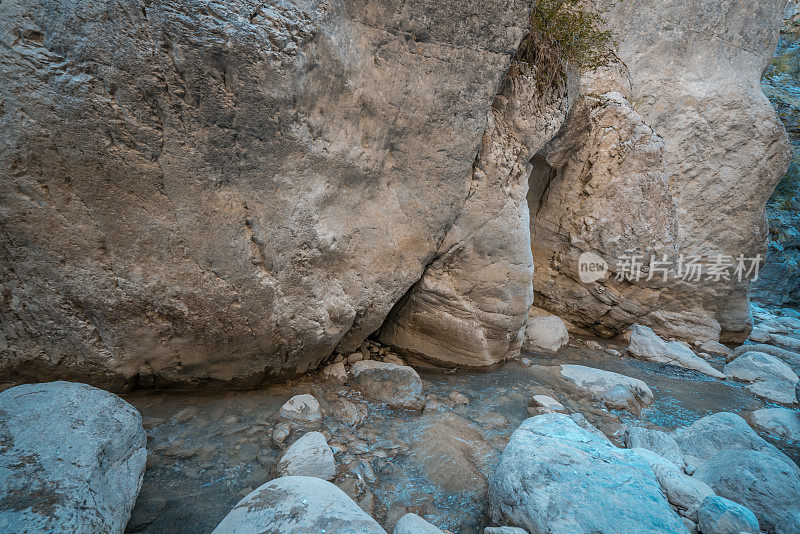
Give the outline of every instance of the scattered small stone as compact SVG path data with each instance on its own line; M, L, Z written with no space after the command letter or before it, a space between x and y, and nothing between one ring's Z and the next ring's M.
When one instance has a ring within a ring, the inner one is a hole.
M486 527L483 532L483 534L527 534L529 533L525 530L519 527L502 526L498 527Z
M351 427L356 427L362 424L368 414L366 406L360 403L355 403L347 399L341 398L332 403L333 412L330 414L337 420Z
M351 365L355 363L364 359L364 357L361 352L354 352L347 357L347 363Z
M273 441L278 444L282 444L288 437L290 433L291 429L289 424L284 422L285 423L280 423L273 428L272 437Z
M322 419L322 415L319 403L316 398L309 394L295 395L285 403L280 410L280 416L286 419L309 422L318 422Z
M458 392L453 391L449 395L450 400L456 405L462 405L469 404L470 400L468 397Z
M384 361L387 363L391 363L397 365L404 366L405 362L397 354L389 352L384 355Z
M559 402L555 399L546 395L534 395L531 399L531 405L540 408L544 412L567 412L566 408Z
M334 363L325 367L322 371L323 378L337 380L338 382L343 384L347 382L347 374L344 362L340 362L338 363Z
M587 347L588 348L594 350L602 351L604 350L602 346L597 341L593 340L587 340L585 343Z

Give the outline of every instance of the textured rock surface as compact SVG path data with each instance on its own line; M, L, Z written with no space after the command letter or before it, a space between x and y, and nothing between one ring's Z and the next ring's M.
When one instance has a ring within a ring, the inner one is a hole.
M401 517L396 524L393 530L393 534L443 534L441 530L414 513L408 513Z
M647 449L633 449L650 467L673 508L682 516L697 523L698 517L698 511L706 498L714 494L713 490L706 484L698 479L686 474L672 462Z
M281 408L279 413L282 418L292 420L310 422L319 422L322 418L322 414L319 403L315 397L309 394L296 395L289 399Z
M748 420L752 427L757 430L778 438L794 441L800 441L800 411L786 408L763 408L755 411L748 415Z
M456 222L484 206L464 207L478 181L470 178L493 98L525 29L527 3L520 0L465 0L389 2L303 0L260 2L241 0L219 3L45 0L13 0L0 3L0 100L0 165L2 324L0 368L27 376L75 376L116 387L217 383L253 384L275 376L303 372L316 366L337 347L350 350L382 324L386 315L437 257L457 250L468 240L452 228L473 232L480 224ZM508 293L522 295L509 305L522 309L529 300L529 288L515 284L500 289L493 283L485 291L498 296L485 312L467 305L477 326L498 316L497 334L505 340L491 354L503 354L513 346L524 317L503 320ZM511 199L494 203L486 221L500 209L522 221L524 208ZM510 268L527 274L531 259L508 253ZM481 243L497 236L487 227ZM482 255L481 244L464 244Z
M675 439L669 434L657 430L640 427L629 427L625 433L625 443L628 448L639 448L648 450L671 462L681 469L685 466L684 455Z
M759 524L757 519L751 511L737 503L719 496L714 495L706 498L703 502L699 510L698 526L703 534L735 534L746 533L759 534Z
M334 455L323 434L319 432L309 432L301 437L286 450L277 463L276 470L279 476L307 476L320 478L324 480L332 480L336 473Z
M491 479L489 491L489 513L491 523L520 527L532 532L568 533L581 532L686 532L684 525L670 507L648 465L635 453L626 449L618 449L607 440L582 429L570 417L560 414L547 414L525 420L512 436L497 465Z
M700 463L717 456L722 452L728 450L748 450L761 452L772 455L785 463L799 473L797 466L774 446L756 434L743 418L735 414L727 412L721 412L704 417L687 427L680 428L674 432L673 436L686 456L692 457L692 463Z
M481 432L472 424L456 414L443 412L425 413L419 425L423 430L412 442L412 453L419 462L426 476L447 491L454 492L484 494L487 486L486 475L491 468L491 463L495 457L495 451Z
M630 343L627 351L633 356L648 361L666 363L698 371L717 378L725 378L724 374L717 370L687 347L679 342L667 342L662 339L649 328L641 325L634 325L630 338Z
M391 407L419 410L425 407L426 401L423 395L423 386L420 377L412 367L383 362L369 360L357 362L352 366L349 372L349 382L352 387L359 390L369 397L385 403Z
M283 534L306 534L312 532L335 532L341 534L387 534L382 528L339 488L330 483L314 477L290 476L276 479L264 484L242 499L220 523L212 533L217 534L247 534L259 532L279 532Z
M0 532L122 533L128 521L142 482L147 455L145 434L139 413L130 405L115 395L83 384L61 382L17 386L0 393L0 518Z
M469 195L464 208L440 246L441 256L429 265L422 279L395 309L381 332L383 341L423 355L441 363L454 363L464 366L488 365L517 355L521 345L528 311L533 302L531 280L533 273L528 205L525 200L528 189L529 160L555 134L565 119L569 106L569 87L565 82L539 91L536 81L536 68L518 61L495 98L473 171Z
M789 366L774 356L758 352L746 352L724 366L725 375L738 380L747 382L747 388L760 397L778 403L791 406L797 404L795 389L799 379Z
M706 280L676 283L674 271L666 284L658 274L650 281L618 280L620 255L663 256L675 263L680 257L700 256L704 264L719 254L735 257L763 252L766 233L764 204L787 167L789 151L783 127L759 86L760 75L775 50L784 2L778 0L753 3L730 0L646 0L641 3L602 1L608 22L619 43L617 54L628 68L624 76L600 74L601 82L582 80L583 118L576 105L560 137L573 140L569 151L554 143L539 154L545 159L538 174L547 184L534 189L533 182L541 182L534 171L531 190L547 190L543 197L531 199L535 269L534 284L538 304L577 324L608 336L636 322L654 327L659 333L692 341L723 338L744 340L752 322L747 304L748 281ZM579 254L592 250L607 262L612 272L607 280L581 285L577 272Z
M638 415L643 407L649 406L654 401L654 396L647 384L640 380L616 373L579 365L560 365L560 375L580 390L588 392L600 400L610 408L627 410L632 413Z
M739 346L734 350L732 355L725 359L730 362L747 352L755 351L771 355L776 357L791 367L796 373L800 371L800 353L787 350L765 344L758 343L756 344L747 344Z
M555 353L569 342L569 335L566 326L562 320L556 316L551 315L547 316L531 316L527 321L524 336L523 349L531 351Z

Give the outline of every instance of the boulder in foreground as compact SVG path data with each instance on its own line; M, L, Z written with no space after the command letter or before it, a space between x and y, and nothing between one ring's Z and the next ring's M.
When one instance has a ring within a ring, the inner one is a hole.
M289 476L275 479L259 487L240 501L214 530L212 534L255 534L269 532L284 534L302 534L326 532L340 534L386 534L385 530L340 489L335 485L315 477Z
M728 499L715 495L711 495L704 500L700 507L698 514L698 525L702 534L739 534L743 533L758 534L759 530L759 522L753 513L745 507Z
M84 384L60 382L22 385L0 392L0 532L35 533L123 533L141 486L146 460L146 438L139 413L129 404L114 394Z
M489 493L490 523L524 528L530 532L547 532L553 534L583 532L686 532L686 528L670 506L649 466L633 451L617 448L607 440L579 427L569 416L558 414L545 414L525 420L513 434L497 465L490 482Z

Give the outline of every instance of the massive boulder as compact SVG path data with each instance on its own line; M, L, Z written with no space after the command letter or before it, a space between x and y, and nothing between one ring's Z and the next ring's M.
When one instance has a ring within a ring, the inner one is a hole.
M606 439L581 428L568 416L560 414L546 414L525 420L513 434L492 475L489 490L489 515L492 524L521 527L531 532L569 533L582 532L686 532L684 525L672 510L648 464L636 453L627 449L619 449Z
M520 0L413 0L401 4L360 0L238 0L211 4L185 1L11 0L0 3L0 207L0 281L0 369L26 376L73 376L111 387L188 385L223 382L247 385L312 369L337 348L350 351L382 324L389 311L439 256L449 263L462 246L478 257L499 233L495 221L486 226L480 243L466 244L468 234L501 211L525 227L524 187L503 194L507 199L474 199L475 190L493 186L471 176L491 103L527 26L527 2ZM530 258L518 244L481 262L518 272L507 286L491 283L476 292L476 304L462 303L462 312L476 316L469 323L489 330L490 360L518 347L529 299Z
M800 500L800 479L795 466L790 466L776 456L764 452L743 450L726 450L711 458L699 466L694 476L707 484L719 495L745 506L755 514L762 529L767 532L775 532L779 534L790 534L798 531L794 528L780 528L779 525L787 518L797 513Z
M0 531L23 533L123 533L142 483L147 455L145 434L140 415L131 405L115 395L84 384L64 382L19 385L0 393Z
M591 73L582 80L581 95L560 135L540 152L531 180L531 190L544 193L529 197L533 214L534 290L539 304L576 324L610 336L635 323L646 324L661 334L688 340L745 339L752 324L747 299L750 274L739 281L734 273L736 258L763 254L767 228L763 210L767 199L788 165L789 148L781 122L759 87L760 76L775 49L784 1L740 2L733 0L648 0L633 2L598 1L618 42L616 53L627 68L623 74ZM726 276L707 276L707 269L698 280L684 280L676 270L680 260L698 257L700 264L714 263L719 255L734 262ZM578 257L588 251L607 263L610 272L606 279L581 284L578 269ZM660 272L642 270L638 281L625 261L635 254L648 268L651 255L660 261L666 253L671 270L665 282Z

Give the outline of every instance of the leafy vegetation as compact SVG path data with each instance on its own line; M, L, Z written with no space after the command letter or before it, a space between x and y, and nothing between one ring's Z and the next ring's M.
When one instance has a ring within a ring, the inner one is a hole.
M603 29L604 21L599 13L585 10L583 0L535 0L530 16L529 33L518 50L511 70L519 69L522 62L535 67L540 90L565 75L567 66L581 70L590 70L606 64L612 56L613 40L611 32Z

